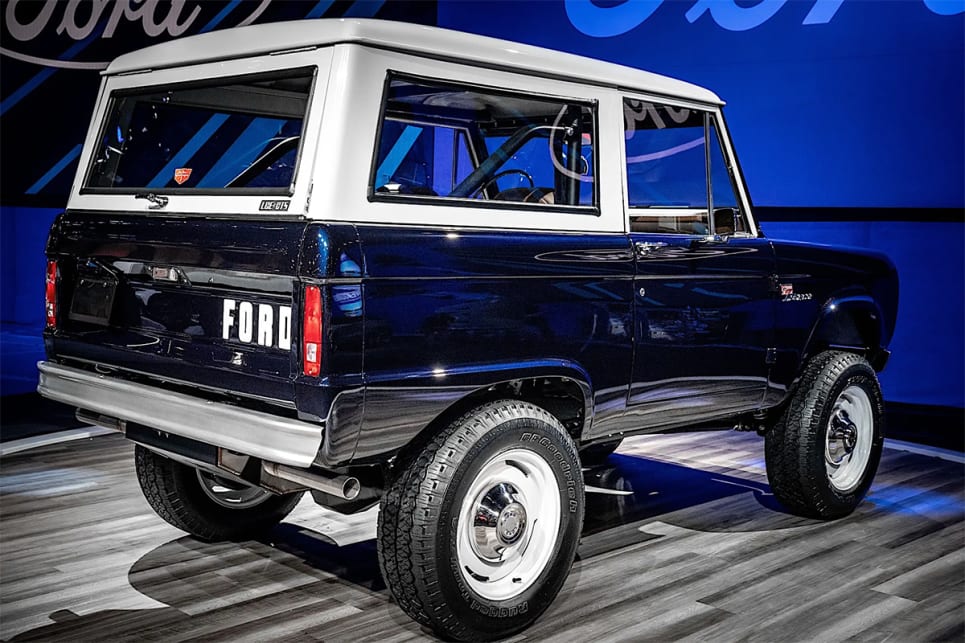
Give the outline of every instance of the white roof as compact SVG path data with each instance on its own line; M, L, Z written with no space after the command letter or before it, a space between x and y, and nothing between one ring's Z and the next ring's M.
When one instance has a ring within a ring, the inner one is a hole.
M109 75L245 57L341 43L355 43L483 66L525 71L539 75L679 97L701 102L719 104L723 103L713 92L695 85L649 72L575 55L493 38L433 27L400 22L365 19L309 19L296 21L270 23L217 31L178 39L122 55L113 61L104 73Z

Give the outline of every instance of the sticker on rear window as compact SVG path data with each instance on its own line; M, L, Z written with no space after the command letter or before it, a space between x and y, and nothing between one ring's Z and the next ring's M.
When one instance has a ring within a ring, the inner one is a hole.
M174 179L177 184L180 185L184 184L190 177L192 172L192 168L176 168L174 171Z

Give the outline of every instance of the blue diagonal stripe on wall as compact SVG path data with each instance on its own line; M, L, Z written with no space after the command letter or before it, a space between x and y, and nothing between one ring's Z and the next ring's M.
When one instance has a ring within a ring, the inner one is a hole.
M37 88L58 69L51 67L46 67L38 73L0 103L0 116ZM69 60L73 58L101 35L103 25L98 25L87 38L77 42L69 48L60 56L59 60Z
M197 183L197 188L222 188L244 170L249 167L261 150L265 148L266 142L277 134L286 121L281 119L257 118L252 122L213 166L211 170Z
M385 3L385 0L356 0L346 11L342 17L366 18L373 17Z
M321 18L334 3L334 0L320 0L309 12L305 17L307 19Z
M226 18L234 9L234 8L240 4L241 0L233 0L228 4L222 10L203 27L199 31L199 33L205 33L212 30Z
M409 125L403 131L379 167L376 173L375 186L380 187L389 181L413 146L419 136L423 131L421 127Z
M36 194L41 190L79 156L82 149L82 144L77 144L61 159L30 187L26 190L26 194Z
M164 187L173 177L174 169L184 166L228 118L229 114L215 114L205 123L191 139L187 142L150 182L145 187L154 188Z

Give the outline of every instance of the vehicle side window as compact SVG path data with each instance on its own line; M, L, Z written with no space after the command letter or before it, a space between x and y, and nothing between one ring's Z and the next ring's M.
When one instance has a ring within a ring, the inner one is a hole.
M713 200L715 233L723 235L748 232L745 215L742 209L734 186L732 174L728 168L722 148L720 134L715 122L711 118L709 128L710 152L711 156L710 165L712 192Z
M595 110L593 106L477 88L457 87L445 83L391 76L387 87L371 186L372 192L377 198L392 198L401 195L467 200L471 202L494 201L539 205L595 206Z
M629 201L631 207L701 207L707 204L704 140L704 113L694 110L629 100L624 102L624 111Z
M710 112L626 98L624 102L624 119L628 204L631 209L631 231L705 235L713 233L728 234L745 231L746 227L721 146L713 116ZM708 213L711 205L714 209L714 231Z

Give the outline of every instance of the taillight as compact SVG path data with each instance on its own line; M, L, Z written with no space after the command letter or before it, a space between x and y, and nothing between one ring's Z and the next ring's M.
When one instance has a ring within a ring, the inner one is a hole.
M303 371L306 376L318 376L320 372L321 361L322 317L321 292L318 286L309 285L305 287L304 308L304 314L302 330L303 358Z
M48 260L47 264L45 288L45 304L46 324L48 328L56 328L57 316L57 275L58 269L56 260Z

